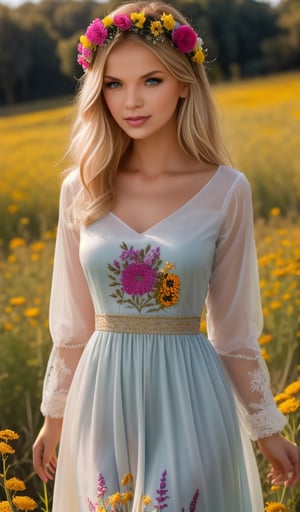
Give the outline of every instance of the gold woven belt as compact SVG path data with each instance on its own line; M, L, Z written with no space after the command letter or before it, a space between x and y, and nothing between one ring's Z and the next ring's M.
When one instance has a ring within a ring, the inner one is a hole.
M200 321L199 317L173 317L153 316L131 315L114 315L96 314L95 319L95 329L101 331L106 331L124 333L151 334L197 334L200 330Z

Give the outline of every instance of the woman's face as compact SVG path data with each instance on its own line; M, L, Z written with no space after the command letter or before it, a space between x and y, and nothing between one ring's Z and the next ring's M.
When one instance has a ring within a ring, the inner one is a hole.
M179 98L185 98L188 93L188 86L174 78L151 50L135 41L129 40L115 46L108 57L104 71L103 95L108 108L112 116L120 127L133 139L144 139L160 133L165 133L168 129L173 131L176 126L176 111Z

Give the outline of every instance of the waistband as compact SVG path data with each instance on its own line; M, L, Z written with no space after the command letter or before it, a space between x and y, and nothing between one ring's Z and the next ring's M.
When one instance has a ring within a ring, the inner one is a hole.
M95 330L122 333L151 334L198 334L200 330L200 321L199 317L177 317L155 316L131 315L115 315L95 314Z

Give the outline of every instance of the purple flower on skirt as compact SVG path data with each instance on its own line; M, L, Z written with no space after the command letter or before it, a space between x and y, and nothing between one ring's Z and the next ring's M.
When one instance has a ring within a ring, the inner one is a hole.
M149 266L148 264L142 263L131 263L122 271L121 278L122 287L124 292L130 295L143 295L148 292L152 291L157 275L157 271Z

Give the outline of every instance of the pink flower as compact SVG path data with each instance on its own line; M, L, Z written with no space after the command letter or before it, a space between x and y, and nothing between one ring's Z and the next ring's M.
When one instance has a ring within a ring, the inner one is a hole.
M149 266L148 264L142 263L130 263L122 272L121 279L123 291L130 295L143 295L148 292L152 291L157 275L157 271Z
M127 15L123 14L117 14L113 17L113 21L116 26L122 31L124 31L128 30L131 26L131 21L129 17Z
M191 52L194 49L197 42L198 34L188 25L181 25L173 30L172 35L172 39L174 43L180 52L185 53Z
M104 43L107 37L108 33L107 29L99 18L95 18L92 22L87 29L86 34L87 39L94 45L98 46L102 46Z
M90 63L85 60L80 54L77 59L78 64L84 69L89 69L90 65Z

